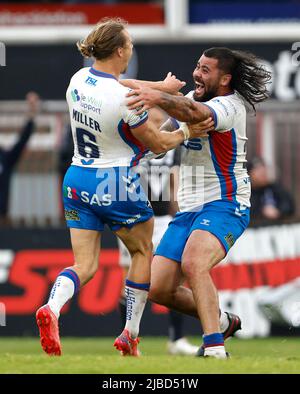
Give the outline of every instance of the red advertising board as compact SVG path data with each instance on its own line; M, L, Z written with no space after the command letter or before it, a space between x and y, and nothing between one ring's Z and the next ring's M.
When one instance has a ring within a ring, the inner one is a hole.
M12 4L8 3L0 4L0 26L49 25L83 25L94 24L104 17L121 17L132 24L164 24L164 16L163 7L157 4L142 4L138 2L132 2L132 3L116 5L100 4Z

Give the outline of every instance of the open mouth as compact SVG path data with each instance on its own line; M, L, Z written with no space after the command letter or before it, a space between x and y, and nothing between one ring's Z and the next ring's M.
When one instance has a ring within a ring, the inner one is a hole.
M205 87L204 83L195 81L195 91L196 95L202 95L204 92L205 91Z

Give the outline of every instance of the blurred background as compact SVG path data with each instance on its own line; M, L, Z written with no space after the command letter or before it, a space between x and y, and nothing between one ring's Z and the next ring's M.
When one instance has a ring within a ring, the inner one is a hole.
M129 21L129 30L134 39L135 51L126 77L150 80L162 80L169 70L187 83L184 94L193 89L192 72L204 48L222 46L251 51L258 55L272 72L271 99L257 107L257 114L248 114L248 160L253 192L251 226L231 250L224 263L214 269L213 278L220 292L221 307L239 314L244 322L240 336L246 338L276 335L300 335L300 205L298 198L300 191L300 0L221 1L189 0L131 1L112 0L102 1L16 1L4 2L0 0L0 300L2 311L0 322L0 336L37 335L34 319L35 310L46 301L52 284L59 272L73 262L69 236L62 213L61 192L62 177L70 162L73 146L70 140L65 92L71 76L85 64L75 45L76 41L84 37L98 20L105 16L119 16ZM61 335L82 336L114 335L121 328L117 307L122 281L122 271L118 264L118 251L116 239L109 231L105 231L99 271L92 281L66 306ZM167 317L165 309L149 303L140 329L144 335L165 335L167 331ZM198 322L189 318L185 323L186 334L199 334Z

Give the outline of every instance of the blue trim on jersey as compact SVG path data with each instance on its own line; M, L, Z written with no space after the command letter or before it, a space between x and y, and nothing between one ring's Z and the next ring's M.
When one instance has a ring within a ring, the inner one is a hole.
M89 70L90 73L99 77L110 78L115 79L117 82L118 80L114 75L107 73L97 70L92 67Z
M231 163L229 168L230 172L230 177L232 181L233 189L233 198L235 202L237 202L236 198L237 190L237 184L234 172L234 168L236 163L237 155L237 145L236 134L234 128L232 128L231 131L233 151L232 163Z
M217 160L215 152L213 147L211 134L208 138L209 139L210 149L213 161L213 163L217 176L218 176L221 189L221 199L226 199L227 201L226 194L227 196L226 180L222 172Z
M129 127L134 129L135 128L140 126L148 120L148 115L147 113L145 118L144 118L136 124L132 126L130 124Z
M212 113L214 121L214 127L216 128L218 123L218 119L216 111L209 105L205 103L200 103L202 104L209 108Z
M150 283L144 283L142 284L131 281L127 279L126 280L126 286L137 289L142 290L149 291L150 285Z

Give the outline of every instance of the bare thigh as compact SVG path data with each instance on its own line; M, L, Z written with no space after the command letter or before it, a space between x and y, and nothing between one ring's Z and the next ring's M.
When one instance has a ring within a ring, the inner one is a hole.
M194 230L191 234L187 242L183 253L182 260L182 267L185 274L188 278L192 278L195 272L194 270L199 271L208 271L221 261L225 256L225 252L220 242L216 237L216 236L207 231L199 230Z

